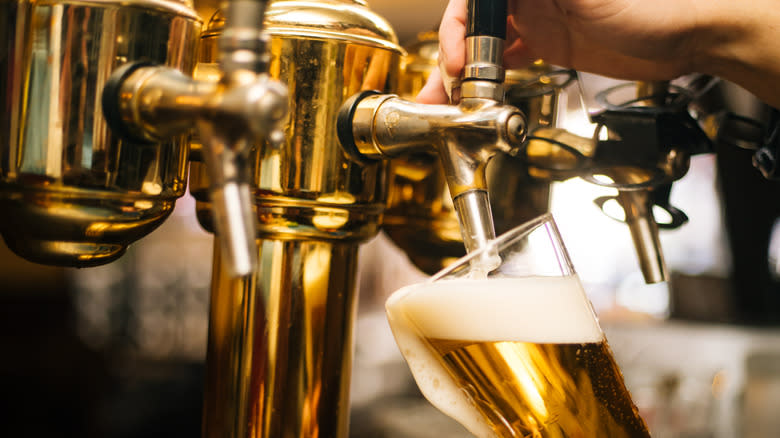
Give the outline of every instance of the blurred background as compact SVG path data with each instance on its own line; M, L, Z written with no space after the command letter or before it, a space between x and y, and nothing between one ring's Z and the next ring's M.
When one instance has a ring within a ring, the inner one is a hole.
M780 235L776 230L778 184L758 179L748 184L730 184L728 178L750 171L750 154L734 151L729 154L694 156L689 173L675 184L670 203L684 209L691 221L679 229L660 234L672 281L646 286L637 265L627 227L606 217L591 201L612 191L575 179L553 185L551 206L568 249L638 405L654 437L774 437L780 433L780 418L773 412L780 403L780 314ZM45 267L25 262L0 245L0 423L3 436L45 437L191 437L200 435L213 237L201 229L194 216L194 200L188 195L179 200L172 216L158 229L135 244L119 261L98 268L74 269ZM420 438L436 436L469 437L461 427L433 409L421 398L393 340L383 312L383 302L396 288L426 278L383 233L361 248L356 352L352 384L351 436L356 437ZM393 24L402 43L412 41L419 32L436 28L446 1L372 0L369 5ZM586 136L594 132L573 86L563 107L562 127ZM751 225L769 221L769 238ZM749 96L740 112L753 117ZM724 172L723 161L745 165ZM728 224L723 215L726 210L739 212ZM600 78L589 77L590 87L601 88ZM766 274L751 274L751 268Z

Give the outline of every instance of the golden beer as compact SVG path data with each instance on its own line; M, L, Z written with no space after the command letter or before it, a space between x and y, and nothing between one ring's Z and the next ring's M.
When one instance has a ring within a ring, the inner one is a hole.
M499 278L444 280L410 286L395 293L387 303L388 316L399 346L422 392L436 407L457 420L478 437L649 437L649 433L633 402L590 305L575 275L560 277Z

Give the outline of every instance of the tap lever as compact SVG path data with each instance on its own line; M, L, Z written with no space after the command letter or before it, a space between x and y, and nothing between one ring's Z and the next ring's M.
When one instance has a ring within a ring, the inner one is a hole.
M673 108L653 107L628 107L623 109L607 110L593 117L594 122L598 123L597 133L604 128L608 130L610 138L597 141L590 172L584 178L593 183L622 190L631 190L651 187L677 180L687 172L690 155L709 152L713 150L712 142L693 118L686 111ZM634 179L630 182L613 180L608 182L593 176L604 173L609 176L609 169L630 168L636 170L632 176L643 174L644 178Z
M503 67L503 53L506 34L507 0L469 0L468 7L466 43L466 59L460 86L460 96L455 96L459 99L466 98L490 99L499 102L504 102L505 94L503 85L505 78L505 71Z
M479 36L488 36L506 40L507 12L507 0L469 0L468 4L467 25L466 37Z

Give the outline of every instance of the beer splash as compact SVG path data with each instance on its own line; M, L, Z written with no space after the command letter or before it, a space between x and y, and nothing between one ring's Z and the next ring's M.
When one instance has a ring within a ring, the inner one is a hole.
M478 437L649 437L648 432L632 401L595 317L576 276L565 277L495 278L479 280L445 280L408 287L395 293L387 303L388 317L397 341L423 394L440 410L457 420Z

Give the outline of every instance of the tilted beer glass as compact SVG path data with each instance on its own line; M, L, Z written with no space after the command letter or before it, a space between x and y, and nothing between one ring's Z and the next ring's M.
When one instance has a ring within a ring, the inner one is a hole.
M503 234L483 248L462 258L426 282L402 288L391 296L386 305L388 318L398 345L424 395L437 408L458 421L477 437L649 437L648 430L632 401L595 315L569 259L551 215L547 214ZM495 268L485 267L493 259Z

